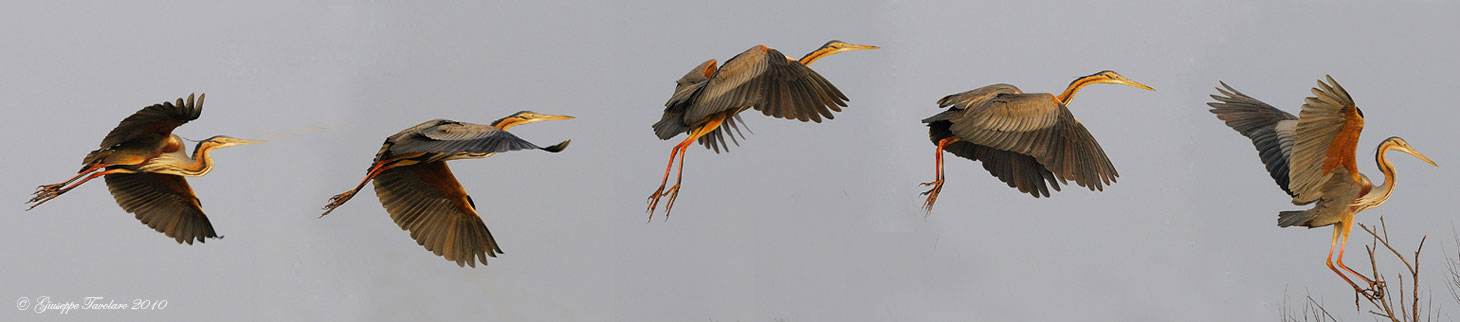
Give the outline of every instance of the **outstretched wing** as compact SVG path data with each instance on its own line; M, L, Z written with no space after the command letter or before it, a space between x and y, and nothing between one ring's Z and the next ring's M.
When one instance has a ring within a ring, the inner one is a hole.
M404 230L409 231L412 238L429 251L461 266L474 266L478 261L486 266L488 258L503 253L475 209L475 205L443 161L436 161L395 168L383 172L374 179L374 188L380 201L393 220Z
M999 94L976 106L963 105L966 111L947 116L947 120L951 122L950 131L962 141L1025 155L1032 157L1062 180L1069 179L1092 190L1103 190L1103 186L1113 183L1118 174L1097 142L1084 126L1075 120L1072 114L1050 94ZM958 100L944 100L939 103L944 106L956 106Z
M804 121L820 122L822 118L833 118L833 111L839 112L848 99L826 79L806 66L788 59L779 51L763 46L755 46L727 61L692 98L692 105L686 109L685 120L692 124L717 113L754 108L769 116Z
M186 102L180 98L173 102L165 102L146 107L121 121L100 143L102 150L143 136L154 135L167 138L175 128L200 116L205 94L198 95L196 101L191 93Z
M1323 186L1334 174L1334 167L1345 166L1352 177L1357 175L1355 152L1364 121L1362 114L1348 93L1329 76L1326 84L1320 80L1312 92L1315 96L1306 98L1297 123L1289 173L1290 179L1289 187L1294 195L1294 203L1304 204L1323 198Z
M955 155L972 160L979 161L988 172L1011 187L1024 193L1028 193L1037 198L1050 196L1050 187L1059 192L1061 181L1050 171L1032 156L992 148L960 140L944 146L944 150ZM948 129L950 123L945 121L935 121L929 124L930 130L930 136L935 145L943 139L954 135Z
M506 131L486 125L439 119L426 122L403 131L388 138L377 155L376 162L384 158L412 153L471 154L484 154L527 149L540 149L552 152L557 152L565 148L569 141L564 141L556 145L544 148L522 139Z
M1217 101L1206 104L1211 107L1209 111L1225 122L1225 124L1251 140L1267 170L1280 188L1291 196L1295 195L1289 188L1289 170L1290 158L1295 140L1294 133L1298 118L1261 101L1246 95L1221 82L1222 88L1216 88L1221 95L1210 95Z
M202 210L198 199L183 177L175 175L140 172L142 173L108 174L105 178L108 188L120 206L129 213L135 214L136 218L153 229L175 239L179 243L205 242L205 238L219 238L210 222Z

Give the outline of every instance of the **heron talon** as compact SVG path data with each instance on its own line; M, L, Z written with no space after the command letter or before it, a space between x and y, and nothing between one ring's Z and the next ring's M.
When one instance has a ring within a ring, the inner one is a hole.
M941 180L920 184L924 186L932 186L932 188L919 194L928 196L923 205L924 211L930 213L943 186L943 181Z

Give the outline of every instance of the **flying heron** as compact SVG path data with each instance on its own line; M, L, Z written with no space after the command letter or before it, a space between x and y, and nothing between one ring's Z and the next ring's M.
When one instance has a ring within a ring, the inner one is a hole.
M922 193L927 196L923 208L930 213L944 183L943 150L964 158L981 161L985 169L1011 187L1035 197L1048 197L1050 187L1057 191L1069 180L1095 191L1113 183L1118 174L1100 146L1083 124L1077 121L1066 106L1083 86L1100 83L1121 84L1154 91L1151 87L1128 79L1113 71L1107 70L1077 78L1058 96L1047 93L1024 93L1012 84L994 84L940 98L938 105L949 109L922 120L928 126L931 140L936 147L935 181L921 184L932 188Z
M1292 204L1299 205L1316 204L1312 209L1298 211L1280 211L1278 222L1279 227L1302 226L1312 228L1334 225L1334 230L1326 263L1329 268L1357 290L1363 290L1334 266L1334 245L1338 248L1337 266L1362 279L1372 288L1376 282L1342 264L1344 248L1356 214L1386 202L1396 185L1394 168L1385 155L1391 150L1408 153L1434 166L1434 162L1418 152L1400 137L1390 137L1380 143L1375 154L1376 162L1386 181L1376 188L1367 177L1356 170L1355 151L1364 121L1363 114L1346 91L1329 76L1326 84L1321 79L1312 90L1314 97L1305 98L1299 118L1237 91L1223 82L1217 90L1222 95L1210 95L1219 102L1210 102L1211 112L1233 129L1251 140L1271 176L1280 188L1293 197Z
M351 199L365 184L374 180L374 188L382 205L401 229L409 231L412 238L429 251L461 266L475 266L477 261L487 265L487 258L503 253L477 212L474 202L444 163L449 160L485 158L500 152L529 149L538 149L550 152L560 152L570 143L569 139L548 147L540 147L505 131L514 126L548 120L572 119L574 117L521 111L485 125L441 119L431 120L404 130L386 139L363 180L355 188L331 198L321 218Z
M684 132L689 136L674 147L660 186L650 195L648 208L650 218L662 197L669 196L665 210L666 219L677 197L682 179L684 156L689 145L696 141L717 153L728 148L725 141L725 133L731 129L739 133L740 112L753 108L768 116L803 121L821 122L822 118L832 119L834 111L839 112L849 99L832 84L806 65L829 55L846 51L879 48L875 46L853 44L832 40L798 60L789 59L779 51L763 45L757 45L733 57L717 68L717 62L714 58L697 66L676 82L676 89L667 104L661 119L651 127L661 140L668 140ZM671 169L677 156L681 165L675 185L665 190ZM733 133L729 139L738 145Z
M204 212L196 195L183 177L200 177L211 171L214 165L210 154L212 150L231 146L262 142L223 136L214 136L199 142L190 156L186 151L182 138L171 133L177 127L200 116L205 95L190 95L185 103L182 99L145 107L122 121L102 141L99 149L88 153L78 174L61 183L40 186L27 203L31 204L29 210L61 195L94 178L104 177L110 192L122 208L153 229L175 239L179 243L206 242L205 238L219 238Z

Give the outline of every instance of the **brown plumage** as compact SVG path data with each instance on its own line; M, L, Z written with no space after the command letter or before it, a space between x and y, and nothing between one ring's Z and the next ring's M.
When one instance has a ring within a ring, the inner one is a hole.
M820 58L843 51L878 48L874 46L850 44L833 40L799 60L789 59L777 50L761 45L754 46L726 61L724 65L717 68L717 61L712 59L697 66L677 81L675 90L665 107L661 120L651 126L660 140L668 140L684 132L690 136L673 148L661 185L649 198L650 217L661 197L669 196L666 215L671 211L679 190L679 181L666 192L665 187L676 157L680 159L682 179L683 155L686 146L696 141L717 153L729 148L725 139L727 132L734 130L739 135L741 119L739 113L749 109L755 109L770 117L816 122L834 118L833 112L839 112L849 99L827 80L806 65ZM732 133L731 143L739 144Z
M387 138L363 181L353 189L332 198L321 216L326 215L353 197L364 184L373 180L376 193L382 205L401 229L409 231L412 238L429 251L459 265L475 267L477 261L486 266L487 259L503 252L480 217L475 204L444 162L451 160L485 158L500 152L528 149L538 149L550 152L561 152L570 142L566 141L547 147L539 147L506 131L509 127L545 120L573 118L567 116L549 115L523 111L485 125L439 119L425 122L402 131Z
M1250 139L1271 176L1278 186L1291 196L1294 205L1314 205L1312 209L1279 212L1278 225L1282 227L1299 226L1313 228L1333 225L1334 229L1326 265L1357 290L1363 290L1338 268L1361 278L1372 287L1375 282L1343 264L1342 259L1348 235L1354 225L1354 218L1357 213L1385 203L1395 187L1396 174L1386 156L1388 150L1406 152L1434 165L1432 161L1415 150L1404 140L1398 137L1391 137L1381 142L1376 152L1376 161L1385 176L1385 182L1377 187L1365 176L1354 170L1356 145L1363 126L1363 116L1347 92L1329 76L1326 82L1320 81L1306 100L1298 118L1242 93L1222 82L1219 94L1210 96L1217 101L1209 103L1210 111L1232 128Z
M109 190L123 210L135 214L138 220L180 243L206 242L206 238L220 238L204 213L196 195L183 176L203 176L212 169L210 152L215 149L231 146L259 142L223 136L215 136L198 143L192 155L187 154L180 137L170 133L177 127L199 117L205 96L198 95L196 102L191 94L185 103L181 97L175 102L165 102L146 107L126 118L103 139L99 149L88 153L78 174L65 182L39 187L30 201L32 209L96 177L105 177Z
M936 155L935 181L923 184L932 188L922 194L929 196L924 204L924 211L930 211L941 191L944 180L942 152L947 151L964 158L980 161L988 172L1013 188L1036 197L1049 197L1051 188L1056 191L1070 180L1095 192L1115 182L1118 173L1098 143L1085 127L1075 118L1065 105L1082 86L1098 83L1123 84L1150 90L1148 86L1127 79L1112 71L1104 71L1076 79L1060 96L1045 93L1026 94L1011 84L995 84L943 97L937 105L949 109L922 120L929 128L930 138L937 148Z

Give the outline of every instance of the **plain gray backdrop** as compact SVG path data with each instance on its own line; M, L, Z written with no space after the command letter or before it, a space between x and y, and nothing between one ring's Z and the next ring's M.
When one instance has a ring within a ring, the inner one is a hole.
M1427 233L1425 288L1447 319L1460 309L1445 288L1444 256L1455 252L1453 226L1460 162L1454 101L1460 44L1455 2L1242 1L1113 2L965 1L362 2L5 2L0 9L0 96L7 111L1 194L9 201L0 230L0 300L48 296L65 302L93 295L128 303L134 299L168 300L161 311L74 311L67 315L0 308L4 320L198 320L773 321L1221 321L1276 320L1284 304L1311 294L1344 318L1368 319L1352 310L1349 287L1323 266L1330 229L1277 228L1276 212L1295 208L1267 175L1250 143L1205 111L1218 80L1294 114L1316 80L1332 74L1352 95L1368 116L1358 158L1362 172L1380 179L1371 155L1380 139L1399 134L1442 166L1436 169L1402 153L1391 153L1402 183L1388 204L1359 215L1365 224L1385 215L1397 245L1409 250ZM1122 176L1102 193L1070 185L1046 200L1028 197L993 179L979 164L948 155L946 187L934 213L923 217L919 183L933 179L933 148L919 119L937 112L938 97L1002 81L1032 92L1059 92L1072 78L1110 68L1159 91L1107 85L1087 86L1069 107L1099 140ZM328 198L357 184L384 137L432 117L486 123L521 109L579 117L513 128L513 133L542 145L573 139L564 153L522 151L450 163L506 253L475 269L461 268L422 249L391 221L369 189L324 219L317 216ZM812 65L852 99L845 111L818 125L744 114L753 134L727 154L691 148L683 188L671 219L646 223L645 198L653 190L675 141L659 141L651 133L676 78L707 58L724 60L758 43L797 57L830 39L883 47L831 56ZM140 108L196 92L209 94L203 116L174 132L196 140L219 134L272 141L217 151L213 173L189 180L222 238L187 247L155 232L118 208L99 179L27 213L22 204L35 186L64 180L117 122ZM1362 247L1350 247L1349 263L1362 268Z

